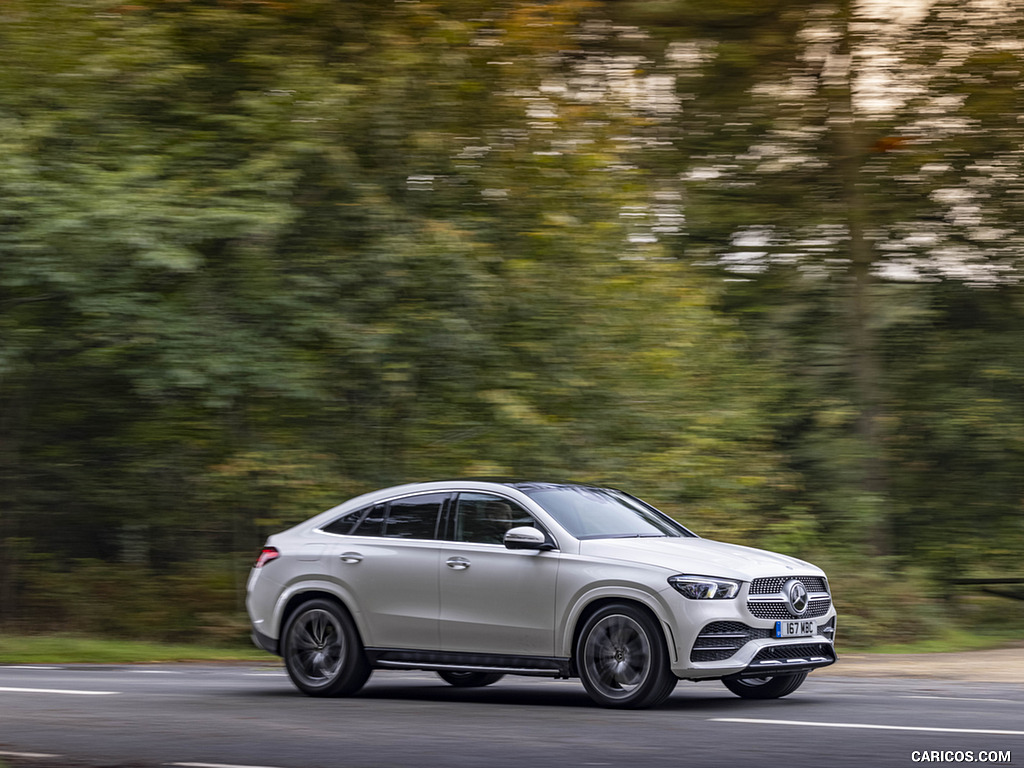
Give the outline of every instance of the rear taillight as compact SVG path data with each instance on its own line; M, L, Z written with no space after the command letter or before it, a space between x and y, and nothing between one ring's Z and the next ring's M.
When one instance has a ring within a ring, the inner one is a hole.
M279 551L274 547L267 546L263 548L253 568L260 568L280 557Z

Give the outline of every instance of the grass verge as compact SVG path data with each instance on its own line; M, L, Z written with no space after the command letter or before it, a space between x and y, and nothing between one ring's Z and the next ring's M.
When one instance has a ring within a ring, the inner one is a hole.
M851 649L858 653L879 654L898 654L943 653L983 650L990 650L1021 645L1022 632L1008 633L978 633L950 627L939 636L910 643L884 644L868 647ZM842 642L840 637L840 647Z
M242 645L222 647L107 639L72 635L20 635L0 634L0 664L53 663L144 663L190 661L273 661L275 657L258 649ZM885 644L867 647L844 647L840 637L840 653L846 650L860 654L904 654L957 652L994 649L1019 645L1022 638L1021 633L981 634L950 628L941 636L911 643Z
M0 664L49 663L134 663L190 661L271 661L276 657L252 647L215 647L95 638L71 635L5 635L0 635Z

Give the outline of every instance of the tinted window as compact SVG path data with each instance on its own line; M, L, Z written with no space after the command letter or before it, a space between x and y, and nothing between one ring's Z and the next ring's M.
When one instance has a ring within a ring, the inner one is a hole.
M380 536L382 532L386 508L385 504L380 504L372 507L367 510L361 519L351 532L352 534L366 536Z
M347 514L322 527L323 532L341 535L351 534L353 530L372 509L372 508L363 508Z
M435 539L438 518L447 494L432 494L411 497L390 502L384 536L389 537L423 539Z
M323 526L322 531L329 533L343 535L348 534L352 529L354 525L359 519L360 515L358 513L347 515L332 522L327 525Z
M504 535L509 529L520 526L539 527L529 513L509 500L488 494L462 493L458 498L455 512L452 538L456 541L482 543L503 544Z
M580 539L625 537L694 536L690 532L667 516L634 497L616 490L577 486L547 486L537 489L523 489L527 494L538 503L575 537Z

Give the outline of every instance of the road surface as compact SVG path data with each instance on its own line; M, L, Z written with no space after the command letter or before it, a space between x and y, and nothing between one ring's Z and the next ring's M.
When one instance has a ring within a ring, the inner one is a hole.
M604 710L593 706L578 682L509 677L486 689L454 689L427 672L376 672L360 695L347 699L313 699L297 694L278 665L128 665L0 665L0 764L45 767L68 765L198 768L232 766L271 768L506 768L559 768L611 766L763 767L844 766L869 767L995 763L1024 766L1024 685L1018 683L970 682L945 679L837 677L819 671L787 699L763 702L743 701L717 683L680 683L672 697L659 709L635 712Z

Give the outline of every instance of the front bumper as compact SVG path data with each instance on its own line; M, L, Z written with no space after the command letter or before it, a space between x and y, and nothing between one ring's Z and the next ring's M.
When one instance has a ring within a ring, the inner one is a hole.
M742 670L727 676L734 679L742 678L771 676L809 671L831 665L839 659L831 642L813 642L808 643L768 646L758 651L748 666Z
M813 595L817 599L826 598L809 608L806 617L794 617L770 595L750 595L746 584L736 600L677 602L677 624L671 628L675 634L676 656L672 665L672 672L681 679L698 680L768 676L802 672L829 666L838 660L834 645L837 623L836 612L829 595ZM791 620L796 618L812 619L815 624L813 634L803 637L775 638L776 620Z
M765 639L751 641L726 659L710 662L692 662L673 665L673 672L679 678L694 680L751 677L759 677L813 670L834 664L838 658L831 640L821 635L810 637L789 640Z

